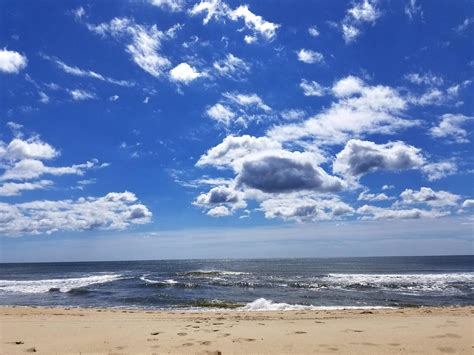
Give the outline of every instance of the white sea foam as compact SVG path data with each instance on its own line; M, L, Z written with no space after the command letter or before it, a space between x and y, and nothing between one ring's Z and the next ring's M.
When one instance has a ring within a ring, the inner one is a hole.
M141 280L149 284L166 284L173 285L178 283L178 281L172 279L160 280L156 280L148 279L146 276L148 275L143 275L145 276L141 276L140 279Z
M474 272L463 272L465 273L413 274L330 274L321 279L323 284L327 284L333 286L345 287L353 285L370 286L381 288L401 288L409 290L426 291L439 291L448 289L452 289L455 284L474 283Z
M31 280L0 280L0 292L19 293L27 293L32 294L49 292L52 289L56 289L62 292L67 292L73 289L80 288L95 284L100 284L119 280L122 276L119 274L103 274L99 275L93 275L85 277L57 279Z
M394 307L374 306L325 306L303 305L295 305L284 303L276 303L271 300L268 300L264 298L260 298L252 302L248 303L244 306L237 309L237 310L242 311L284 311L307 310L331 310L354 309L383 309L392 308Z

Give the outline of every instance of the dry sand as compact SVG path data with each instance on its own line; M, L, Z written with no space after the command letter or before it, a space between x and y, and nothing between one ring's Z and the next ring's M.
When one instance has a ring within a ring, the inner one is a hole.
M132 353L241 354L284 353L293 354L326 353L378 354L389 353L446 353L473 354L474 324L474 307L450 308L416 308L372 310L257 312L211 312L191 313L105 309L77 309L14 307L0 307L0 353L5 354L32 352L51 354L83 353L120 354Z

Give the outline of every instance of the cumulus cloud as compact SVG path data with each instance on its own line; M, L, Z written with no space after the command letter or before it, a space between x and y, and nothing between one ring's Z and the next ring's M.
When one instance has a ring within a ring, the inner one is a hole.
M218 103L207 108L205 113L208 117L221 124L227 127L234 125L246 127L251 122L258 121L264 119L272 110L257 94L246 94L234 92L227 92L222 94L222 99Z
M377 1L364 0L353 4L353 7L349 8L346 15L341 24L341 28L345 42L349 43L355 40L361 33L361 28L365 22L374 25L377 19L381 16L381 12L377 9L376 4Z
M4 48L5 49L0 49L0 72L11 74L17 74L27 66L27 58L21 54L15 51L11 51Z
M162 41L168 37L166 33L159 31L156 25L150 26L141 25L137 24L132 20L125 18L114 18L108 23L102 23L98 25L87 24L89 30L104 37L110 36L125 44L125 49L131 56L136 65L151 75L155 77L161 76L165 70L171 66L170 60L160 53L161 45Z
M49 180L39 180L41 181L29 182L25 182L19 183L9 182L0 184L0 196L15 196L19 195L23 191L35 190L40 189L45 189L53 185L53 182Z
M318 114L301 123L281 125L271 128L267 134L275 140L284 141L293 141L304 138L312 138L320 144L341 144L347 141L350 137L374 134L393 134L405 128L418 125L419 121L406 119L404 114L407 108L407 103L401 95L393 88L379 85L375 86L370 86L358 78L350 76L336 81L331 90L338 100Z
M41 200L14 204L0 203L0 234L6 235L49 234L60 231L84 231L93 229L114 230L121 230L133 225L148 223L153 215L143 204L139 203L135 195L126 191L121 193L112 192L102 197L82 197L76 200Z
M274 39L279 25L265 20L260 16L255 14L249 9L247 5L242 5L232 10L226 3L220 0L203 0L195 5L188 11L191 16L203 14L206 14L202 23L207 24L211 20L218 20L226 18L233 21L243 20L246 29L250 31L250 35L246 34L244 38L247 43L254 43L259 37L269 41Z
M233 213L225 206L218 206L211 209L207 212L207 215L213 217L222 217L231 215Z
M270 219L279 218L286 220L294 220L300 222L310 222L315 221L339 219L345 216L353 214L354 210L352 207L336 198L324 199L313 196L296 196L280 197L270 198L262 202L260 206L264 213L266 218Z
M402 203L407 204L426 204L430 206L435 207L457 206L459 201L461 197L446 191L435 191L428 187L421 187L419 191L408 189L404 190L400 195L402 199Z
M304 155L294 151L286 156L268 155L244 161L237 177L237 184L269 193L283 193L306 190L310 190L320 192L336 192L342 190L344 183L339 178L328 175L322 168L315 166L306 160Z
M169 75L170 73L170 79L175 82L183 83L184 84L188 84L200 77L205 76L187 63L181 63L177 65L177 66L170 70Z
M73 100L78 101L83 101L87 100L96 99L97 97L95 94L95 93L80 89L76 89L72 90L68 90L69 93Z
M302 49L297 52L297 54L298 60L307 64L321 63L324 62L324 57L321 53L306 49Z
M226 57L213 63L213 67L217 75L231 79L236 81L240 81L244 79L245 75L250 72L250 64L239 58L230 53L228 53Z
M394 198L388 196L384 193L380 193L376 194L374 193L370 193L366 190L367 191L362 191L359 195L357 199L359 201L386 201L392 199Z
M445 161L430 163L425 164L422 168L423 173L424 173L429 181L433 181L441 179L447 176L452 175L456 173L458 169L456 163L453 161L447 160Z
M125 80L117 80L103 75L98 73L91 70L85 70L80 68L76 66L71 66L65 63L59 59L55 57L51 57L43 54L42 56L43 58L52 62L56 64L56 66L66 73L74 76L91 78L121 86L133 86L133 83Z
M227 186L215 186L207 192L199 195L194 202L195 205L208 210L207 215L214 217L219 217L231 215L235 211L246 207L247 205L244 199L244 193Z
M7 167L2 175L0 175L0 181L13 180L25 180L34 179L46 174L47 175L54 175L58 176L65 175L83 175L86 170L102 166L95 160L86 162L86 163L63 167L52 167L44 165L42 161L33 159L23 159Z
M459 143L470 143L467 130L461 127L465 123L474 120L474 117L467 116L460 114L445 114L441 116L441 117L437 126L432 127L430 130L430 135L435 138L445 138L449 141Z
M38 137L28 138L30 139L14 138L8 144L6 144L0 140L0 160L10 161L28 159L35 159L48 160L56 157L61 153L49 144L43 141Z
M410 219L431 218L435 218L444 216L449 213L445 211L419 209L419 208L402 209L390 208L377 207L375 206L365 205L357 209L358 214L362 215L362 219L371 219L375 220L390 219Z
M369 141L364 141L356 139L350 139L347 143L342 151L337 154L333 166L333 171L349 179L356 179L370 172L381 170L396 171L423 167L424 159L419 149L399 141L383 144L379 144Z
M149 0L151 4L160 8L174 12L182 11L184 7L185 3L184 0Z
M462 207L465 208L470 208L474 207L474 199L467 199L463 202Z
M326 88L325 88L315 81L309 81L305 79L302 79L300 83L300 87L303 91L304 96L316 96L321 97L319 96L324 96L326 92Z
M281 144L266 137L255 137L247 135L241 136L228 136L218 145L210 149L202 156L201 156L196 165L201 167L205 166L228 167L234 167L234 170L238 170L238 168L241 164L242 159L246 157L260 152L275 151L281 150Z

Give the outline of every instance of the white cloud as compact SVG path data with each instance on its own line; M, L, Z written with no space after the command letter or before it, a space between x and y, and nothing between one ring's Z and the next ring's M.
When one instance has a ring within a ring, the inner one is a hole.
M437 126L435 126L430 129L430 135L435 138L445 138L449 141L452 141L458 143L469 143L468 134L467 130L461 128L461 125L466 122L470 121L474 119L474 117L467 116L460 114L443 114Z
M232 10L226 3L220 0L203 0L199 3L194 5L192 9L188 10L191 16L207 13L202 22L206 24L213 19L218 20L222 18L227 18L233 21L243 20L246 29L250 31L251 35L245 35L245 43L252 43L256 41L259 36L269 41L273 40L280 25L264 20L261 16L257 15L250 11L247 5L241 5L235 9Z
M429 181L438 180L447 176L452 175L456 173L458 169L456 163L453 161L448 160L444 161L432 163L425 164L422 168L423 173L425 174Z
M474 207L474 199L467 199L463 202L462 207L465 208L470 208Z
M73 9L73 14L76 20L80 21L86 14L85 9L82 7L80 7L74 10Z
M68 90L68 91L71 96L73 100L78 101L83 101L87 100L96 99L97 98L95 94L91 92L85 90L79 89L76 89L72 90Z
M239 19L243 19L246 26L248 28L254 33L260 35L267 40L272 40L276 35L276 31L280 25L264 20L261 16L256 15L250 11L247 5L242 5L235 9L236 10L231 11L229 15L230 19L235 21Z
M115 102L115 101L119 100L119 96L118 95L114 95L110 97L109 98L110 101Z
M47 143L42 141L39 137L35 137L28 139L15 138L7 145L0 140L0 161L2 160L9 161L27 159L35 159L48 160L56 157L60 154L56 149Z
M308 28L308 33L311 34L309 35L313 37L317 37L321 34L320 33L316 26L312 26Z
M302 119L307 115L305 111L300 109L289 109L281 112L280 115L283 119L291 121L301 120Z
M195 70L193 67L186 63L181 63L177 65L177 66L170 70L169 75L170 73L170 79L175 82L183 83L184 84L188 84L200 77L204 76L205 75Z
M4 172L0 177L0 181L13 180L25 180L34 179L46 174L59 176L64 175L83 175L86 170L94 168L101 167L96 160L91 161L81 164L77 164L65 167L55 167L45 166L42 161L33 159L23 159L6 168Z
M436 207L457 206L459 201L461 197L446 191L435 191L428 187L421 187L419 191L415 191L411 189L407 189L403 191L400 195L402 199L402 203L407 204L426 204L432 207Z
M263 102L263 101L258 95L254 94L245 94L233 92L233 93L228 92L223 94L224 97L236 103L241 106L254 106L264 111L271 111L271 108Z
M297 195L293 196L269 198L261 203L261 208L268 219L280 218L284 220L294 220L300 222L310 222L314 221L339 219L345 216L350 215L354 212L352 207L336 198L322 199L315 196L300 196Z
M207 215L213 217L222 217L231 215L232 213L227 207L223 206L218 206L211 209L207 212Z
M218 103L207 108L206 115L217 122L227 127L235 125L246 127L251 122L258 122L266 118L272 110L257 94L246 94L235 92L226 92L222 94L222 98Z
M343 20L341 24L341 28L345 42L349 43L355 40L361 33L360 27L365 23L369 23L374 25L377 19L381 16L381 12L375 7L376 1L363 0L357 3L355 3L353 7L347 10L347 14Z
M131 56L133 60L138 66L151 75L158 78L167 69L171 66L171 62L163 55L159 52L162 40L166 39L167 35L157 29L156 25L150 26L146 26L137 24L132 20L125 18L115 18L108 23L104 23L97 25L87 25L88 29L102 36L111 36L121 42L125 41L125 49Z
M435 86L440 86L444 84L444 81L442 77L434 75L435 74L429 73L409 73L404 76L405 79L410 82L414 84L420 85Z
M360 193L357 199L359 201L386 201L392 199L392 198L388 196L384 193L375 194L373 193L369 193L368 191L364 191Z
M5 49L0 49L0 72L11 74L17 74L27 66L27 58L19 53L15 51L11 51L4 48Z
M226 106L219 103L216 104L207 109L206 113L208 117L209 117L217 122L226 126L230 126L232 122L236 115L230 108Z
M321 53L310 50L304 49L300 49L297 53L298 60L308 64L320 63L324 62L324 57Z
M357 209L357 214L363 215L362 219L372 219L376 220L389 219L408 219L431 218L435 218L445 216L449 212L443 212L435 210L427 210L416 208L407 209L403 209L385 208L367 205L365 205Z
M49 180L39 180L41 181L29 182L25 182L19 183L9 182L0 184L0 196L17 196L23 191L42 189L45 189L53 185L53 182Z
M360 137L371 134L394 134L402 129L418 125L419 121L406 119L404 114L407 108L407 103L394 88L379 85L370 87L358 78L348 77L340 80L335 83L332 90L339 99L328 107L318 114L301 123L283 125L274 127L269 130L267 135L276 140L284 142L289 141L293 142L307 137L312 138L318 145L329 144L342 144L355 135ZM352 83L360 82L356 86L347 84Z
M300 87L303 91L304 96L317 96L319 97L325 95L326 91L326 89L318 83L315 81L307 81L306 79L302 79L300 83Z
M333 166L333 171L349 179L356 179L368 173L380 170L396 171L417 168L421 168L424 163L424 159L419 149L400 141L383 144L379 144L369 141L363 141L352 138L346 145L342 151L337 154Z
M472 18L466 18L463 22L454 29L458 34L462 34L463 33L474 23L474 19Z
M40 99L39 100L41 103L45 104L49 103L50 100L49 96L45 93L41 91L39 91L38 94L40 95Z
M142 204L138 202L136 196L128 191L120 193L109 193L102 197L82 197L76 200L61 200L55 201L41 200L15 204L0 203L0 234L7 235L48 234L60 231L85 231L93 229L116 230L124 229L132 225L148 223L151 219L152 213Z
M54 63L63 71L68 74L80 77L86 77L95 79L121 86L133 86L133 83L125 80L118 80L104 76L96 72L89 70L84 70L77 67L68 65L59 59L57 58L48 56L43 54L42 57L45 59L50 61Z
M417 5L416 0L408 0L407 3L407 5L405 7L405 13L409 18L411 20L418 16L422 19L423 19L423 13L422 9L420 5Z
M239 58L230 53L229 52L224 59L213 62L213 67L218 75L224 77L234 80L238 81L243 80L245 74L250 73L250 64Z
M174 12L182 11L185 5L184 0L149 0L152 5L156 6L169 11Z
M237 170L237 166L241 165L241 160L246 157L261 152L279 150L282 148L281 144L266 137L255 137L247 135L237 137L235 136L227 136L223 141L223 142L208 150L207 153L200 157L196 165L201 167L205 166L228 167L234 166Z
M366 85L363 80L357 77L349 76L344 78L337 81L331 89L333 93L336 97L348 97L355 94L360 94L364 92Z

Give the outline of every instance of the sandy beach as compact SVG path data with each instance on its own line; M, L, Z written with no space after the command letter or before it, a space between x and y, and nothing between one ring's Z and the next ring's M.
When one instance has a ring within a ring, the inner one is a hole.
M291 311L279 312L177 312L134 310L104 309L2 307L0 325L1 353L6 354L33 352L51 354L82 353L119 354L140 353L149 354L176 353L216 354L285 353L299 354L316 353L355 353L359 354L404 353L445 353L472 354L474 341L474 307L378 309L374 310Z

